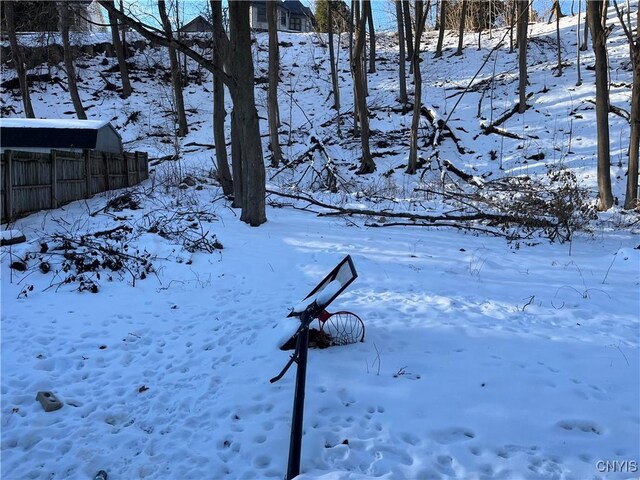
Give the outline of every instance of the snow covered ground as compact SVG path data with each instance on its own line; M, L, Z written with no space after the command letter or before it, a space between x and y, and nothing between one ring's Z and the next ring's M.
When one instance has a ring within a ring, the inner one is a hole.
M43 292L57 275L10 273L7 260L22 251L2 249L2 478L88 478L102 468L114 479L147 478L281 478L286 467L294 377L293 370L277 384L268 383L289 358L277 348L283 331L298 321L284 316L346 253L352 255L360 277L334 304L354 311L367 322L365 343L310 351L303 450L303 478L632 478L634 474L599 474L597 461L637 461L639 444L638 239L624 233L603 232L595 238L577 238L572 245L541 245L531 248L512 249L502 240L471 236L449 231L369 229L280 209L269 209L270 222L256 230L246 226L220 204L211 228L226 247L217 254L194 254L180 260L158 236L147 235L131 245L168 259L157 263L158 273L132 286L125 281L100 281L100 293L76 292L73 285ZM38 213L18 224L39 250L38 232L55 230L57 225L82 224L83 231L98 231L118 223L106 214L87 220L85 206L79 202L53 214ZM52 390L66 404L60 411L45 413L34 398L39 390ZM105 203L100 196L88 203L92 211ZM28 285L35 286L26 296L18 294ZM137 213L124 211L132 223Z
M366 323L365 343L309 351L301 478L306 479L577 479L637 479L640 456L640 242L629 216L616 208L564 245L536 238L520 243L458 231L404 227L370 228L360 218L320 217L279 204L268 207L268 223L256 229L242 224L208 174L214 152L201 144L212 143L209 82L186 89L192 131L179 145L180 161L159 163L149 181L131 191L140 208L117 210L107 204L124 192L109 192L47 212L40 212L3 227L24 233L28 243L1 248L1 474L3 479L85 479L104 469L112 480L144 478L181 479L282 478L286 470L295 369L274 385L269 383L290 357L278 347L298 322L285 316L346 254L352 255L359 277L330 308L354 310ZM480 123L505 112L514 104L517 56L500 49L491 111L488 99L482 102L485 120L476 118L480 93L467 94L450 122L470 152L462 154L447 140L440 155L484 178L522 173L545 174L547 164L571 166L585 186L595 186L593 72L583 69L585 84L575 88L575 65L558 78L549 70L556 51L546 43L534 41L530 50L538 62L531 72L532 108L503 126L525 137L525 141L480 135ZM369 103L379 107L372 125L380 141L384 132L401 132L397 145L375 145L379 174L363 177L352 174L358 158L358 141L336 138L330 107L327 53L310 35L281 37L294 46L281 49L286 73L281 92L282 137L293 139L284 154L291 160L306 149L310 133L324 140L345 180L341 193L314 192L315 196L374 208L421 209L427 200L409 198L419 179L402 174L410 116L384 109L394 102L397 81L393 65L394 46L381 40L379 72L371 77ZM108 118L118 127L129 146L160 156L176 153L166 112L171 98L161 70L137 70L133 97L126 103L103 88L101 58L84 61L82 93L93 119ZM464 88L502 31L483 38L484 50L476 51L470 35L463 59L446 56L438 63L425 53L425 102L443 119L456 101L454 83ZM79 275L60 252L82 252L83 246L65 249L62 237L110 247L152 264L142 280L138 271L100 269ZM627 52L618 27L610 39L613 74L612 103L629 108ZM56 85L41 85L33 100L38 115L56 118L73 117L66 93ZM299 169L267 172L271 188L319 188ZM612 115L612 157L624 160L628 123ZM46 413L34 398L40 390L53 391L64 403L62 410ZM567 60L573 62L574 20L562 20ZM137 66L166 62L160 51L147 50L136 55ZM2 91L3 107L20 116L20 103L8 91ZM614 167L614 194L623 194L625 167ZM179 190L175 182L190 173L198 186ZM343 72L344 111L349 108L349 73ZM553 36L552 25L532 27L538 37ZM221 242L208 253L192 246L204 237L206 247ZM18 259L27 260L25 273L8 267ZM263 67L267 52L257 48L256 58ZM544 162L524 158L543 151ZM264 107L264 91L256 89Z

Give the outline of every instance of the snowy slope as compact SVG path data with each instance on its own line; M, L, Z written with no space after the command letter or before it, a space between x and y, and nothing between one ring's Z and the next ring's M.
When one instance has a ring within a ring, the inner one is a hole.
M150 180L131 191L139 209L113 209L118 192L111 192L52 211L37 213L6 226L24 233L28 243L1 248L1 475L3 479L84 479L104 468L113 480L143 478L182 479L282 478L286 470L294 379L293 368L278 384L269 383L290 357L277 347L298 325L285 315L348 253L360 276L330 308L353 310L366 321L365 343L309 352L301 479L491 479L635 479L640 458L640 372L639 325L640 247L632 216L615 209L591 224L591 233L577 233L569 244L548 243L543 237L520 242L451 230L410 227L370 228L362 218L322 217L294 209L272 194L267 224L253 229L240 222L211 176L211 122L210 80L185 90L192 132L176 146L170 132L170 91L161 66L167 63L162 51L148 49L135 56L134 96L126 102L104 88L103 58L84 60L82 94L92 119L111 119L131 149L144 149L159 157L178 153L179 160L158 163ZM284 70L281 92L282 139L293 140L283 149L290 160L307 149L311 133L324 141L345 181L337 194L327 193L302 166L268 173L271 188L315 189L313 196L338 203L400 210L442 209L433 199L416 198L415 186L439 178L436 170L412 177L403 174L410 116L392 111L397 85L393 63L398 51L391 38L381 39L379 72L370 78L370 105L378 107L371 127L397 136L391 145L376 144L378 174L357 177L358 140L336 136L330 107L327 53L314 36L281 36L294 45L282 49ZM527 136L525 141L481 135L480 124L491 118L489 91L482 102L483 120L476 117L480 93L467 94L452 116L451 125L472 153L460 154L451 140L444 141L440 156L483 178L524 173L545 175L545 163L570 165L588 187L595 187L593 73L583 68L584 84L575 88L575 65L557 79L546 62L531 67L532 108L503 127ZM425 102L443 119L452 111L456 84L464 88L502 33L498 31L477 52L471 35L463 58L424 59ZM61 253L81 252L85 246L63 249L63 238L109 247L150 263L143 280L138 270L100 268L83 273L84 285L95 285L99 293L79 289L83 283ZM494 119L514 104L517 56L501 50L495 62ZM617 27L610 38L614 80L611 103L629 109L629 72L623 68L628 53ZM57 84L38 85L33 108L41 116L73 118L67 95ZM624 162L628 125L612 115L612 156ZM40 390L52 390L66 405L60 410L46 414L34 398ZM574 62L574 19L562 19L567 61ZM554 49L534 42L530 50L535 59L554 62ZM343 110L349 109L349 73L343 62ZM2 92L3 107L21 111L18 100L7 90ZM624 167L615 167L614 193L624 192ZM196 177L197 187L179 190L176 184L187 174ZM552 36L553 26L535 25L534 37ZM8 268L16 260L27 260L25 273ZM266 66L266 50L256 48L258 65ZM479 78L490 77L494 67L491 59ZM265 91L256 89L264 117ZM543 150L546 161L525 160ZM426 49L436 44L430 34ZM373 143L386 139L378 132Z
M463 57L452 56L458 40L452 32L445 37L445 50L442 59L432 59L437 32L426 32L422 66L424 103L440 120L445 118L467 152L461 154L452 140L444 139L438 156L484 178L545 173L548 166L569 167L578 174L581 184L595 191L595 95L592 51L582 52L582 86L576 86L576 17L567 16L561 20L563 77L556 77L555 24L534 24L530 25L529 70L529 108L524 114L512 116L500 127L523 139L483 134L482 128L511 109L517 101L517 51L508 53L509 34L502 28L482 35L482 50L477 50L477 35L467 35ZM438 178L437 173L411 177L404 175L412 113L402 115L397 104L397 41L387 33L379 38L377 73L369 75L369 106L372 111L372 148L379 173L392 172L386 177L353 175L360 158L359 140L348 134L353 103L346 42L339 48L343 136L336 135L336 112L331 109L329 51L316 34L301 35L280 33L283 72L279 92L282 125L281 138L285 159L292 161L308 149L311 134L322 140L340 172L342 186L348 193L386 191L387 195L419 198L412 186ZM212 168L213 149L200 146L212 144L212 108L210 75L190 62L190 86L184 90L191 131L187 137L177 142L173 135L172 96L166 72L169 63L162 49L147 49L137 53L132 64L134 95L124 103L114 91L107 90L105 80L119 86L119 76L114 58L99 57L78 61L81 93L90 118L111 120L120 131L127 148L150 151L151 156L180 155L183 160ZM615 26L608 40L612 76L611 103L629 112L631 74L626 39L611 7L608 20ZM35 83L32 101L37 116L51 118L74 118L73 108L63 83ZM613 194L621 200L624 193L629 126L626 120L612 113L610 117ZM268 177L275 186L316 184L312 174L302 169L269 172ZM254 56L257 77L267 77L267 34L258 34ZM2 91L3 116L20 116L22 108L17 91ZM255 88L261 118L266 119L266 83ZM43 66L36 71L65 79L61 66ZM88 34L75 41L105 41L105 34ZM3 64L2 80L16 75ZM421 144L421 156L431 158L433 151ZM431 128L423 118L421 127L426 136ZM453 108L469 85L471 91ZM504 41L504 46L491 53L497 42ZM265 142L267 133L266 120L262 125ZM133 42L138 38L131 33L129 40ZM527 159L542 156L544 161Z

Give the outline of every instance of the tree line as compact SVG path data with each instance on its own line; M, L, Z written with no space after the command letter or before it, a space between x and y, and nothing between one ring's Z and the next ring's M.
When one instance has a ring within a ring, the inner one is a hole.
M213 75L213 132L218 176L224 193L233 199L233 206L241 209L241 220L254 227L266 222L265 199L265 166L254 92L254 68L251 49L250 1L228 0L228 10L223 11L222 1L209 1L210 18L213 28L211 56L207 56L186 43L176 31L164 0L156 1L161 27L143 22L127 11L123 0L117 5L114 0L97 0L107 13L122 82L122 96L126 98L134 93L128 75L122 25L132 29L151 42L167 48L171 67L171 78L177 122L176 136L185 136L189 129L182 97L183 79L177 53L186 56ZM425 55L422 41L428 19L434 17L439 36L433 58L442 58L445 29L457 30L458 44L454 55L462 55L465 30L477 31L479 48L482 30L505 26L503 41L494 48L507 44L510 51L517 50L519 75L517 102L511 114L523 114L527 109L527 62L528 28L532 13L532 0L493 0L487 3L474 0L441 0L437 2L417 0L396 0L391 2L394 7L399 48L397 104L402 113L411 112L410 144L406 174L415 174L419 167L418 146L420 119L425 113L422 96L421 57ZM360 138L361 152L358 174L369 174L377 169L371 154L367 82L368 75L376 71L376 37L370 0L316 0L315 14L319 31L327 34L328 52L331 69L331 93L337 116L336 128L341 132L341 99L345 94L353 96L353 128L349 134ZM584 39L576 54L587 48L587 37L590 33L595 59L595 89L598 172L598 209L607 211L613 204L610 173L609 113L612 108L609 101L609 69L606 46L608 1L587 1L583 30ZM624 207L630 210L638 206L638 150L640 130L640 11L636 8L637 29L632 29L631 10L628 4L622 7L614 2L614 8L628 41L633 74L627 185ZM280 118L277 95L280 67L276 1L266 1L269 46L267 104L271 165L277 167L283 159L279 136ZM30 99L26 68L16 32L16 10L28 2L2 1L2 13L19 81L25 116L36 117ZM76 86L69 30L73 16L68 2L55 2L62 41L70 95L78 118L87 118ZM335 50L335 36L347 38L353 89L350 93L340 92L338 78L338 59ZM563 75L563 63L560 48L559 20L563 15L559 0L554 0L550 19L556 17L558 60L556 75ZM225 140L225 90L229 92L233 105L230 115L231 134L230 163ZM437 121L436 133L430 141L435 148L448 128L447 119ZM578 25L581 26L582 2L578 0ZM408 92L407 79L413 80L413 92ZM500 133L495 122L487 128ZM578 85L581 80L578 58Z

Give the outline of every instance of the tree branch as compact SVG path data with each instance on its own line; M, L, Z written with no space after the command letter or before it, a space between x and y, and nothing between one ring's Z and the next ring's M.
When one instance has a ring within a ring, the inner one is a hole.
M214 63L172 36L168 37L164 36L163 32L151 26L145 24L121 12L108 0L97 0L97 3L100 5L124 24L128 25L149 41L167 47L172 47L189 57L204 68L214 74L219 76L228 88L234 89L237 85L233 77L224 72L223 67Z
M550 220L543 218L522 217L517 215L507 214L495 214L478 211L477 213L452 215L445 213L441 215L427 215L408 212L396 212L381 210L362 209L341 207L325 203L308 196L301 194L290 194L267 189L266 193L292 199L304 201L323 208L329 210L329 212L320 212L317 216L330 216L351 215L374 216L393 218L401 218L408 219L414 222L458 222L479 221L483 220L488 221L494 224L523 223L540 228L545 228L554 227L557 225Z
M624 20L623 15L623 11L621 11L616 1L614 0L614 5L618 18L626 36L632 49L636 49L635 41L632 34L629 30Z

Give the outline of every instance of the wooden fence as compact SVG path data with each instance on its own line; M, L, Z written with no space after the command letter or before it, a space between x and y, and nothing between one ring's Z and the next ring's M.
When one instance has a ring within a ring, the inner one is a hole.
M0 177L2 206L1 211L1 222L5 223L29 212L54 208L72 201L90 197L96 193L133 186L148 178L148 158L146 152L115 154L89 150L79 153L53 150L48 153L7 150L0 155Z

